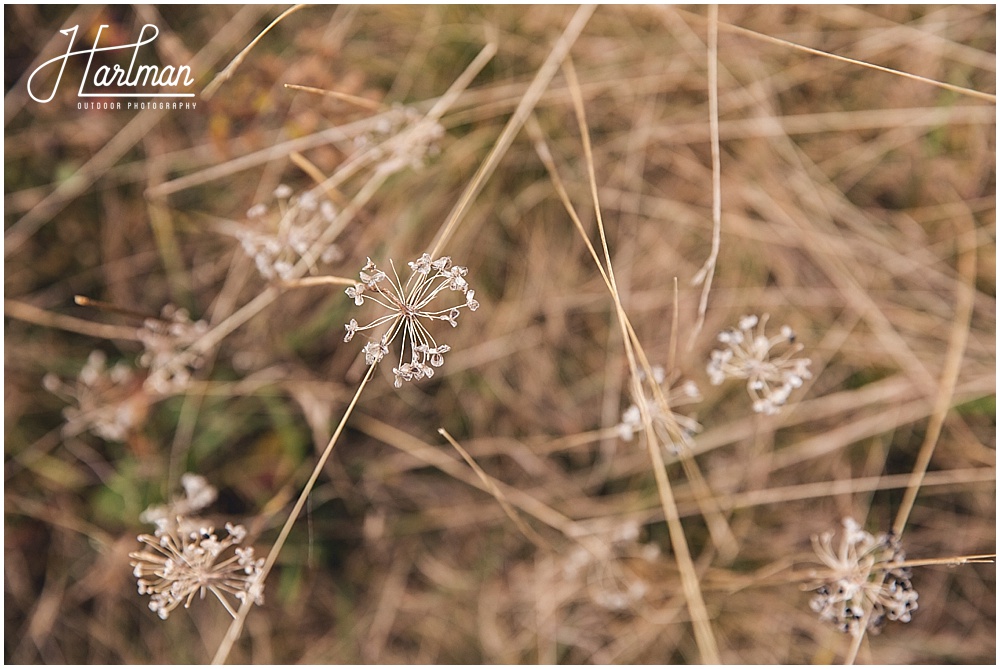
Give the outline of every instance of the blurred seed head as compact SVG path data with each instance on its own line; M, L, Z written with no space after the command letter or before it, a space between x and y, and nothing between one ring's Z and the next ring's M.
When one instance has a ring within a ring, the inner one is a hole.
M187 310L168 305L163 308L159 319L148 318L138 332L138 336L145 349L138 359L138 363L149 370L145 383L148 389L161 395L172 395L184 392L191 381L191 372L203 364L204 358L200 355L188 364L178 363L178 356L208 331L208 324L205 320L192 321Z
M836 550L833 546L833 531L812 537L814 551L829 571L819 575L821 582L813 587L817 594L810 600L810 607L824 621L830 622L843 632L855 635L859 634L866 607L872 608L866 628L869 633L878 633L889 619L909 623L913 611L917 609L918 594L912 587L910 569L898 565L906 559L898 538L892 533L875 536L862 529L853 518L844 518L840 544Z
M645 383L647 387L644 402L655 433L662 446L671 454L677 455L683 447L691 447L693 435L701 430L701 425L691 417L676 413L671 408L699 402L702 398L696 384L690 380L679 383L674 388L667 381L665 370L660 366L653 366L651 380L640 370L640 382ZM640 408L634 401L623 413L621 422L618 426L619 436L625 441L631 441L634 435L644 433Z
M126 441L145 421L152 398L144 391L138 376L132 368L125 363L119 362L109 368L106 354L100 350L93 350L75 381L67 383L54 374L46 374L41 385L47 390L77 405L65 407L63 413L67 421L63 428L64 435L77 434L88 431L108 441Z
M247 211L245 223L235 228L233 232L245 254L253 260L261 276L268 280L288 280L293 278L293 269L300 259L307 256L327 229L335 222L338 213L337 209L331 201L311 190L295 195L289 186L282 184L273 191L275 202L271 205L257 203ZM330 243L319 256L319 262L328 263L341 259L343 255L339 247Z
M224 538L220 539L211 524L189 515L213 503L218 491L202 477L189 473L182 476L183 495L175 498L167 505L150 507L139 518L144 522L155 523L155 534L137 536L144 548L129 555L140 595L150 595L149 608L164 620L179 606L189 607L197 594L202 599L210 591L234 618L239 604L249 597L257 604L263 604L263 585L261 580L264 558L256 558L253 547L242 546L247 533L243 526L226 522Z
M792 357L804 348L795 342L795 334L789 326L782 326L780 334L768 338L765 334L765 328L768 318L766 314L759 318L753 315L741 317L736 329L725 330L719 333L718 339L725 347L712 351L707 370L712 385L719 385L728 379L745 379L755 412L771 415L778 413L787 402L792 391L802 386L805 380L812 377L809 371L810 359ZM788 346L787 350L779 356L775 356L775 347Z

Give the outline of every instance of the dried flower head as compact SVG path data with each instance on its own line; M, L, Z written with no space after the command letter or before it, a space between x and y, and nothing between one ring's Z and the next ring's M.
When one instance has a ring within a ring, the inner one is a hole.
M258 605L263 603L261 575L265 560L254 556L254 548L241 546L246 537L244 526L225 523L226 536L220 540L213 527L204 521L186 515L208 505L217 497L217 490L202 477L194 474L186 474L181 478L185 496L176 498L168 505L148 508L140 517L144 522L154 522L157 527L153 535L141 535L137 538L144 546L142 551L133 552L129 555L140 595L150 594L149 608L165 620L178 605L188 608L197 594L202 598L210 591L235 619L238 605L249 597Z
M140 514L140 522L155 524L160 531L167 531L175 529L179 521L184 524L182 531L186 533L200 528L206 523L192 515L197 512L212 504L218 496L218 491L202 476L191 473L184 473L181 477L181 484L185 493L172 499L168 504L151 506Z
M98 349L90 353L75 382L66 383L53 374L47 374L43 379L43 386L51 392L75 402L76 406L66 407L63 412L67 422L62 430L67 435L89 431L108 441L125 441L145 420L151 399L143 389L138 377L130 366L120 362L109 368L106 354Z
M439 151L439 144L445 133L443 126L435 120L427 119L416 109L412 107L395 106L394 108L377 118L368 132L355 137L354 143L357 148L371 151L371 158L376 164L375 169L380 173L388 175L409 168L417 170L423 167L428 156L436 155Z
M211 591L235 619L238 606L249 596L259 605L263 603L262 587L260 579L265 559L256 559L252 547L239 547L246 535L244 526L227 523L225 527L227 534L221 541L210 526L189 532L157 530L156 535L140 535L137 539L147 547L142 551L130 553L133 574L138 579L138 593L152 596L148 607L164 620L179 605L189 608L196 594L202 598ZM235 606L229 601L230 596L238 602Z
M673 388L667 381L664 369L658 365L651 369L653 379L649 379L640 371L640 380L648 385L644 402L656 435L663 447L672 454L677 455L683 446L691 447L691 437L701 430L701 425L691 417L676 413L671 408L701 401L700 392L694 382L686 381ZM634 435L644 433L639 404L633 403L622 413L622 422L617 426L620 437L625 441L631 441Z
M208 331L208 324L205 320L192 321L187 310L168 305L162 309L160 319L148 318L138 332L138 336L144 346L145 350L138 360L139 364L149 369L149 374L145 383L149 389L160 394L167 395L183 392L191 378L191 371L203 365L203 356L198 356L189 364L180 364L177 359L180 353L196 341Z
M232 233L240 242L242 248L248 257L252 258L261 276L269 280L277 278L287 280L293 278L293 268L300 258L308 256L323 234L336 221L337 211L333 203L310 190L295 196L289 186L281 184L275 190L276 209L262 203L254 205L246 212L247 224L237 227ZM334 262L343 256L337 245L329 244L320 255L319 260L323 262Z
M346 325L345 342L349 342L357 332L384 327L381 336L366 343L364 349L367 365L376 365L388 354L389 346L399 335L402 339L398 366L393 368L395 387L400 388L403 382L433 377L434 369L443 365L445 355L451 348L446 344L439 344L424 324L424 321L446 321L455 328L462 308L474 311L480 306L466 280L467 268L453 265L449 257L433 259L426 253L409 264L411 274L405 283L401 282L391 261L392 277L381 270L369 259L359 274L361 282L346 289L346 294L359 306L369 299L389 312L361 327L354 318ZM430 305L444 291L463 293L464 300L455 305L435 310Z
M624 522L603 540L588 541L586 547L582 545L576 548L565 557L561 570L563 578L579 582L598 606L611 611L622 611L638 603L649 592L649 585L637 567L643 563L652 563L659 559L660 551L656 544L639 542L640 527L636 522Z
M888 620L910 621L912 611L916 610L918 596L910 581L910 569L899 565L906 559L898 538L890 533L876 537L865 531L851 518L844 518L843 523L844 529L838 551L833 549L833 531L812 538L815 553L830 571L816 575L822 582L812 587L817 593L810 602L810 608L819 615L821 620L830 622L845 633L858 634L866 606L872 608L866 629L871 633L878 633Z
M741 317L737 329L725 330L718 335L718 340L726 346L722 350L713 350L707 369L712 385L719 385L729 378L746 379L748 391L753 401L753 410L758 413L775 414L785 405L791 392L802 385L805 379L812 378L808 369L810 359L792 357L804 348L801 344L795 344L795 334L787 325L782 327L779 335L768 338L763 331L769 316L765 315L759 319L754 315ZM780 357L772 357L772 349L781 344L793 344Z

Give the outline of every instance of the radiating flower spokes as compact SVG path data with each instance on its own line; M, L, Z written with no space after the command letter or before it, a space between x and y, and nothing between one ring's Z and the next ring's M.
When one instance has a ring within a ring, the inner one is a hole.
M137 538L146 546L143 551L130 553L133 575L137 578L139 594L151 595L149 608L164 620L179 604L188 609L197 594L203 599L207 591L211 592L235 619L237 606L228 601L229 596L242 603L250 595L256 604L263 604L260 576L265 560L256 558L252 547L238 547L246 537L246 530L241 525L225 524L227 536L220 540L212 527L203 527L196 531L185 532L178 529L185 525L179 517L172 530L159 530L153 535L141 535Z
M331 201L317 194L316 190L307 190L295 196L291 187L282 183L272 192L278 207L272 208L263 203L254 204L246 213L246 223L232 227L232 233L239 241L245 254L254 261L260 275L269 280L279 279L288 280L294 278L294 268L301 258L308 258L315 244L336 220L338 211ZM329 243L318 258L322 263L331 262L343 256L338 246Z
M184 494L173 499L167 504L150 507L139 516L141 521L156 524L155 533L139 535L138 540L144 545L143 550L129 553L140 595L150 595L149 608L164 620L179 605L189 608L197 594L202 598L210 591L234 618L239 604L249 597L257 604L263 604L263 584L261 580L264 558L256 558L252 547L242 545L248 534L244 526L227 522L225 526L226 536L221 540L209 523L192 515L210 504L216 499L218 492L204 477L186 472L181 478ZM235 606L230 598L237 600Z
M665 371L659 366L652 367L652 379L647 379L645 374L641 374L641 381L647 384L648 388L644 401L654 431L662 446L672 455L677 455L683 447L691 447L693 435L703 428L694 418L674 412L673 408L701 401L701 395L695 383L689 380L672 387L667 381ZM617 427L619 435L624 441L630 441L634 435L643 432L642 413L638 404L634 402L622 413L622 420Z
M399 389L403 382L433 377L435 368L444 365L444 356L451 348L446 344L439 344L422 321L444 320L453 327L457 327L457 320L463 308L475 311L480 306L466 279L468 272L466 267L454 265L448 256L435 259L426 253L408 264L411 272L405 283L399 277L394 264L390 259L391 276L378 268L370 257L359 273L360 282L347 288L345 292L359 306L370 300L388 312L363 326L352 318L345 326L344 342L349 342L357 333L384 327L384 331L379 337L368 342L364 348L366 363L372 365L379 363L388 353L389 345L398 337L403 338L398 363L393 369L394 385ZM463 293L464 303L433 310L430 305L445 291Z
M912 587L909 568L901 566L905 558L899 539L892 533L881 534L877 538L861 528L851 517L843 520L844 529L839 547L834 549L832 531L812 538L814 550L828 571L816 575L820 581L812 587L817 593L810 602L810 608L819 615L821 620L831 622L841 631L856 635L860 633L866 607L871 609L866 629L872 633L878 633L888 620L909 622L913 611L917 609L918 594Z
M792 391L802 386L805 380L812 377L809 371L810 359L792 357L803 349L802 344L795 344L795 334L789 326L782 326L780 334L769 338L765 334L765 328L768 318L766 314L760 318L753 315L741 317L737 329L726 330L718 334L718 341L725 345L724 349L712 351L707 370L712 385L719 385L729 378L746 379L748 392L753 400L753 408L756 413L777 414L786 403ZM794 344L780 356L771 357L773 348L783 344Z

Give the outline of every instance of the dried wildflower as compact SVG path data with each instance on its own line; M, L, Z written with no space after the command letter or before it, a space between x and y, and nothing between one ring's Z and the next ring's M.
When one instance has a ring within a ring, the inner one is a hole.
M729 378L746 379L748 391L753 401L753 410L758 413L775 414L785 405L791 392L802 385L805 379L812 378L808 369L810 359L792 357L803 349L803 345L794 343L796 334L787 325L782 327L779 335L769 338L763 333L769 316L758 317L752 315L741 317L737 329L725 330L718 335L718 340L726 346L722 350L713 350L707 369L712 385L719 385ZM772 349L781 344L794 344L781 357L771 358Z
M640 370L640 380L650 386L645 399L645 404L655 432L662 445L672 454L678 454L682 446L691 446L691 437L701 429L700 424L692 418L673 412L671 408L700 401L702 396L693 381L686 381L673 389L667 381L663 367L656 366L651 369L653 375L651 383ZM617 426L619 435L625 441L630 441L636 433L642 434L643 430L640 407L634 402L622 413L622 422Z
M218 495L217 489L213 486L202 476L191 473L186 473L181 476L181 484L184 490L183 496L175 497L169 504L149 507L139 517L141 522L155 524L159 531L167 531L176 528L178 521L184 524L182 531L186 533L199 528L205 523L199 519L195 518L191 515L201 510L213 503Z
M274 190L277 208L273 209L260 202L246 212L247 224L237 227L232 234L240 241L243 251L253 260L261 276L269 280L277 278L285 280L293 278L293 268L300 258L307 256L323 234L336 220L337 210L330 200L319 197L311 190L294 197L291 188L283 183ZM338 260L342 257L341 249L331 244L320 254L319 260L326 263Z
M364 349L367 365L376 365L389 353L389 345L400 335L402 340L398 365L393 370L395 387L400 388L403 382L433 377L435 368L444 365L444 354L450 351L448 344L438 344L422 321L444 320L455 328L462 308L474 311L480 306L466 280L467 268L453 265L449 257L433 259L427 253L409 264L411 274L405 283L401 282L391 261L392 278L381 270L369 259L359 274L361 282L346 289L346 294L359 306L369 299L390 312L361 327L354 318L346 326L344 341L349 342L356 333L385 326L382 335L365 345ZM435 310L429 305L444 291L463 293L464 301L460 304Z
M647 583L633 567L642 562L653 563L660 557L660 550L655 544L639 543L639 525L634 522L626 522L614 530L606 540L587 542L587 547L579 546L567 555L561 569L563 578L573 581L581 581L594 603L608 610L622 611L636 604L647 594L649 587Z
M145 383L149 389L164 395L176 394L183 391L190 381L192 369L199 367L203 362L203 358L198 356L188 365L179 365L176 360L180 352L187 348L208 331L208 323L202 320L192 322L186 310L167 305L163 308L160 319L147 319L138 331L138 335L146 350L138 359L139 364L149 369L149 374Z
M188 515L205 507L215 500L218 492L203 477L189 473L181 476L185 493L167 505L150 507L139 518L145 522L156 523L154 535L139 535L138 540L145 545L144 550L129 553L140 593L152 596L148 607L164 619L181 603L188 609L196 594L203 598L207 592L212 592L232 616L236 618L236 609L249 595L257 605L263 602L261 575L265 560L254 556L254 548L241 546L246 537L244 526L225 523L226 536L220 540L214 529L206 522ZM230 597L238 602L234 607Z
M906 559L898 538L892 533L882 534L877 538L865 531L851 518L845 518L839 550L833 548L833 532L827 532L812 539L815 552L830 571L817 575L823 581L810 589L818 591L810 603L810 608L819 615L821 620L831 622L844 633L860 634L860 625L866 606L872 608L866 629L871 633L878 633L888 620L910 621L912 611L917 609L918 593L912 588L910 569L899 565Z
M47 374L43 379L43 386L51 392L76 402L76 407L68 406L63 412L67 422L63 429L65 434L78 434L87 430L108 441L125 441L145 420L151 399L143 389L132 367L120 362L108 369L107 357L103 351L95 350L90 353L75 382L65 383L53 374Z
M227 536L220 540L211 526L189 532L157 530L156 535L139 535L138 540L147 546L143 551L130 553L133 574L137 578L139 594L150 594L149 608L163 620L179 605L189 608L196 594L203 599L207 591L213 593L235 619L239 605L249 596L259 605L263 603L261 577L264 560L255 558L253 547L239 547L246 535L245 527L226 523ZM229 597L236 599L236 605L229 601Z
M372 151L372 160L376 162L376 171L386 175L395 173L407 168L416 169L422 168L428 156L436 155L439 151L439 143L446 131L437 121L427 119L415 108L397 106L377 119L368 132L355 137L354 143L357 148Z

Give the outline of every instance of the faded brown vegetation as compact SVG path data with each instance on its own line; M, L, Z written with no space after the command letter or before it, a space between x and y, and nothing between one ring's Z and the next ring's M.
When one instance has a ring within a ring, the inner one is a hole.
M995 8L991 6L811 6L720 6L717 75L722 237L703 328L696 328L702 289L691 282L712 248L713 188L709 98L709 14L703 7L599 7L570 51L586 118L601 214L622 305L650 362L698 384L704 400L678 410L703 424L685 464L667 454L665 466L714 647L724 663L824 663L852 657L851 641L809 611L810 538L852 516L875 533L902 519L901 537L909 560L941 560L995 552ZM51 42L66 25L111 25L122 42L156 22L161 61L194 63L200 92L282 9L257 6L64 8L5 6L5 661L16 663L181 663L211 661L232 619L209 597L161 622L137 593L127 554L138 549L139 513L176 493L181 472L197 472L221 490L210 517L245 523L259 552L266 554L366 370L359 342L343 343L344 325L360 311L336 284L282 290L211 347L184 393L153 397L138 383L123 390L140 419L124 441L63 430L66 400L42 387L46 373L72 382L94 348L134 368L142 350L136 316L74 304L76 294L152 316L174 303L216 328L268 289L227 228L284 183L298 193L341 168L358 152L352 133L397 102L426 113L489 42L498 51L440 118L447 133L421 169L402 169L374 185L335 241L342 255L318 268L321 275L355 277L367 258L400 266L429 248L575 11L574 7L306 7L274 26L197 110L158 112L78 110L72 84L45 106L24 95L24 76L63 44ZM650 457L640 438L624 443L615 428L629 399L630 372L614 303L535 146L541 137L590 241L601 248L571 75L560 69L441 250L466 267L481 308L446 333L451 352L434 378L393 388L390 364L376 369L267 579L266 604L251 611L229 661L260 663L683 663L710 658L695 626ZM996 658L994 564L930 564L912 568L920 605L912 620L863 639L856 659L866 663L992 663ZM814 376L776 417L753 414L744 383L709 384L705 368L717 333L751 312L794 327ZM367 168L327 193L341 210L373 183ZM618 610L613 595L634 582L643 592ZM371 104L296 88L288 83L359 97ZM925 79L864 67L867 62ZM797 45L859 61L835 60Z

